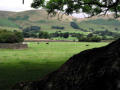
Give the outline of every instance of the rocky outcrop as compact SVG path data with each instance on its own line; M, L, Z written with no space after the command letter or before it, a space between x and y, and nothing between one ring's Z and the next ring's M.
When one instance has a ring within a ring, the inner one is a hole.
M47 75L47 76L38 81L30 82L25 82L16 84L13 88L13 90L52 90L120 90L120 38L112 43L106 46L99 48L95 48L90 50L86 50L80 53L75 55L68 60L64 65L56 71Z

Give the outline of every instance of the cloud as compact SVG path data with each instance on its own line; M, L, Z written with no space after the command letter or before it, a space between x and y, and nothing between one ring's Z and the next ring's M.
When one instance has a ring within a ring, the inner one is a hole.
M23 5L22 0L0 0L0 10L5 11L15 11L16 12L29 10L34 9L30 7L33 0L23 0L25 1ZM73 14L73 16L80 18L86 17L83 15L85 14Z
M32 0L25 0L25 2L26 3L22 4L22 0L0 0L0 10L11 11L21 11L34 9L30 7L30 6L32 2Z

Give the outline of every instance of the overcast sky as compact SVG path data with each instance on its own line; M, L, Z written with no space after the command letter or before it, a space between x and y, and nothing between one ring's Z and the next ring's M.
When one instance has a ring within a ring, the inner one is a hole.
M34 9L30 7L31 4L33 0L25 0L25 2L26 3L22 4L22 0L0 0L0 10L5 11L12 11L16 12L29 10ZM76 14L78 15L74 14L74 16L82 18L80 17L84 17L84 15L82 14Z
M32 0L25 0L25 4L23 6L22 1L23 0L0 0L0 10L11 11L16 11L16 12L20 11L31 10L32 8L30 6L32 2Z

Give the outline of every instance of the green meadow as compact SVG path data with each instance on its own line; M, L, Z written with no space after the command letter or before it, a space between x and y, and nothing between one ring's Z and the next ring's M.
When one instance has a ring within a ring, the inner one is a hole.
M49 42L49 44L47 44L44 42L40 42L39 44L34 42L29 43L28 41L29 48L27 49L20 50L4 49L0 49L0 90L10 90L10 89L15 83L23 81L31 81L38 80L46 75L51 72L57 69L72 56L84 50L94 48L103 46L109 44L105 42L96 43L84 42ZM87 45L89 46L86 46Z

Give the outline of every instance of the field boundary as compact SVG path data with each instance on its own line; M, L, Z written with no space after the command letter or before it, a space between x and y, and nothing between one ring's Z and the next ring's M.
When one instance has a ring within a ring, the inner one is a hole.
M74 42L70 40L57 40L45 39L33 38L24 38L24 42Z
M24 49L28 48L28 45L27 44L17 43L0 43L0 48L5 49Z

